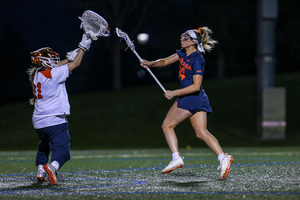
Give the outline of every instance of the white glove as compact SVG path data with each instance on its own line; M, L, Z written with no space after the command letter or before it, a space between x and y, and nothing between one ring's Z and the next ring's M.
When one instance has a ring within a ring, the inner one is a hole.
M78 48L74 50L66 53L68 54L66 55L67 59L71 62L74 61L75 58L78 53L78 52L80 48Z
M86 33L83 33L82 39L78 46L79 47L84 51L86 51L84 52L88 51L92 42L92 39L89 37L88 37Z

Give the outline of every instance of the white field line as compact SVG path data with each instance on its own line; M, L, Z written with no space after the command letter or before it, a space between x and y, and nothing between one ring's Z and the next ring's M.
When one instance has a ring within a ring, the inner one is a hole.
M97 158L140 158L159 157L170 157L171 154L169 153L148 154L147 154L143 153L144 154L131 154L111 155L74 155L73 154L72 159L78 159ZM250 152L244 153L236 153L236 152L232 155L237 156L284 156L300 156L300 152L254 152L248 153ZM203 156L207 157L214 156L214 154L212 153L184 153L183 156L203 157Z
M71 150L72 155L70 159L92 159L115 158L136 158L167 157L167 158L171 157L171 153L153 153L149 154L145 153L140 153L134 152L131 154L105 154L108 152L104 152L100 151L99 152L98 156L94 154L98 152L96 151L92 151L92 154L88 154L88 151L84 151L84 154L80 153L80 151L75 151L73 154ZM233 152L232 156L246 157L250 157L254 156L258 157L271 156L293 156L295 157L300 156L300 152L296 151L292 152L293 151L289 152ZM0 160L25 160L32 159L32 157L35 157L36 152L23 152L17 151L19 152L0 152ZM181 154L183 155L181 156L191 157L213 157L216 156L212 153L202 153L185 152ZM77 154L82 154L80 155Z

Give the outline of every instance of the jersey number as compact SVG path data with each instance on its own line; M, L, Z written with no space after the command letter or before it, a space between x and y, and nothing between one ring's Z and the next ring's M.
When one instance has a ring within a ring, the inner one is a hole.
M39 82L36 84L38 85L34 85L34 93L36 93L36 86L37 86L37 94L36 98L41 99L43 99L43 96L41 94L41 83Z
M181 81L182 80L186 77L185 74L185 68L183 67L182 66L179 73L179 77Z

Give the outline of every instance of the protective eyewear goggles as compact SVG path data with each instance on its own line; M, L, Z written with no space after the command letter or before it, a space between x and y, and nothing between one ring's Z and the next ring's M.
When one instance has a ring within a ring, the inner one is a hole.
M190 35L185 33L183 33L182 35L181 33L180 39L184 40L185 41L191 39L192 39Z

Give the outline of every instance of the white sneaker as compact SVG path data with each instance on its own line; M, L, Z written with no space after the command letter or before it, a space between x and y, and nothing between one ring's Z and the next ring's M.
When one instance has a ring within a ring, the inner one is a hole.
M169 173L178 168L180 168L184 166L183 157L179 157L178 159L174 160L171 161L167 167L162 170L162 173Z
M46 182L45 177L46 177L46 173L40 169L38 169L37 173L37 177L36 177L38 182Z
M222 161L220 161L220 167L219 165L218 170L221 169L221 173L220 178L222 179L226 179L229 174L230 170L230 167L234 159L231 155L225 154L225 155Z

